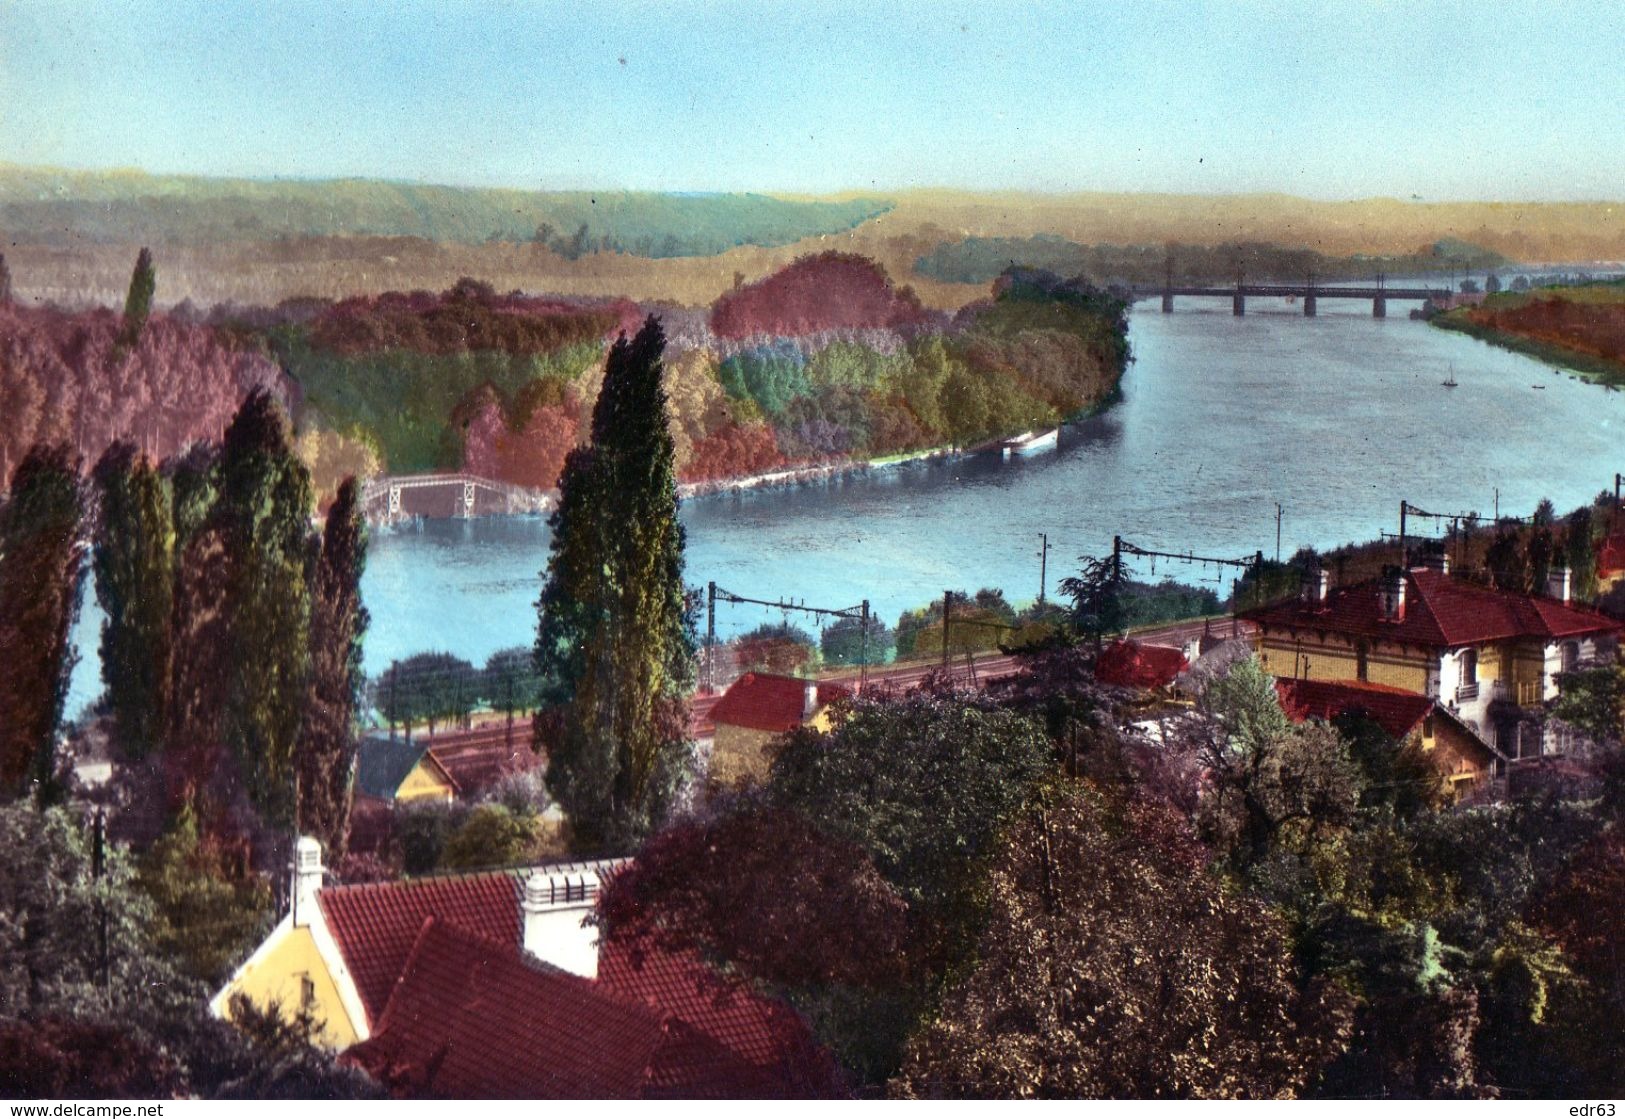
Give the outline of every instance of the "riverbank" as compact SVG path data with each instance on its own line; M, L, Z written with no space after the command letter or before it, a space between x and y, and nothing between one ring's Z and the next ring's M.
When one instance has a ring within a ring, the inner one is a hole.
M848 460L790 468L745 476L678 484L678 498L685 499L728 493L793 486L892 467L912 462L951 458L970 452L950 447L936 447L919 451L884 456L867 460Z
M1569 288L1547 288L1525 293L1502 293L1488 297L1476 306L1458 308L1430 317L1430 325L1464 334L1494 346L1529 356L1549 366L1559 366L1586 380L1616 389L1625 384L1625 285L1598 284Z

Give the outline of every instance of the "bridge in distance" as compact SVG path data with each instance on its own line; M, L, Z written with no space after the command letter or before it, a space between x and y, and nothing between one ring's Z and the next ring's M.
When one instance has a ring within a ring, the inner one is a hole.
M1243 280L1229 285L1200 284L1190 285L1165 284L1154 286L1137 285L1131 288L1131 299L1136 300L1160 297L1162 313L1172 313L1176 296L1231 297L1233 315L1245 315L1247 297L1270 298L1292 298L1300 300L1304 316L1316 316L1318 301L1326 299L1354 299L1371 301L1373 317L1385 318L1387 300L1444 300L1450 296L1449 288L1397 287L1389 286L1380 277L1374 285L1356 286L1322 286L1310 281L1302 283L1248 283Z

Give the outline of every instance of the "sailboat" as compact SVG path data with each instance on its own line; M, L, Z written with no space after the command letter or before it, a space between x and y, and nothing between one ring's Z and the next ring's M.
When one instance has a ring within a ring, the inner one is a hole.
M1458 383L1454 377L1453 364L1449 370L1446 380L1442 382L1442 387L1452 388L1457 387Z

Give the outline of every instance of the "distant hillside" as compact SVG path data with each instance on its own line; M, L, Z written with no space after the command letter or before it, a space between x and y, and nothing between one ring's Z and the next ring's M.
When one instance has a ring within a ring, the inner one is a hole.
M474 244L492 241L539 243L569 260L600 250L654 258L714 255L742 245L774 247L825 234L844 232L889 210L890 202L873 198L795 201L757 194L672 194L616 192L551 192L464 188L367 180L295 181L158 176L137 172L77 172L0 165L0 227L10 240L55 245L83 242L183 245L330 236L416 237L431 241Z
M1025 238L973 237L943 244L918 259L915 266L920 275L948 283L986 283L1012 266L1048 269L1064 276L1084 275L1097 283L1120 282L1139 284L1160 284L1171 259L1175 282L1229 282L1239 270L1251 280L1301 280L1309 274L1326 281L1369 278L1377 274L1408 276L1457 270L1486 271L1504 266L1508 262L1500 254L1458 241L1443 240L1406 255L1331 256L1309 250L1254 243L1207 245L1081 245L1057 236L1040 234Z

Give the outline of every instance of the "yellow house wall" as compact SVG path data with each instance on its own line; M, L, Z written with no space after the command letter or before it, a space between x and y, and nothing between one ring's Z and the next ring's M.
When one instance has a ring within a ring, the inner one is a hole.
M1284 634L1268 634L1259 639L1258 650L1266 671L1278 676L1327 681L1359 681L1358 656L1353 644L1334 637L1305 636L1300 640ZM1367 682L1394 687L1425 694L1430 661L1423 652L1379 643L1370 647L1367 656Z
M302 977L308 976L314 984L314 1000L310 1007L313 1018L321 1024L316 1040L325 1047L336 1050L349 1047L359 1041L359 1035L343 1006L336 986L319 951L309 927L292 927L279 944L235 979L228 989L225 1010L228 1020L231 1016L230 997L241 993L257 1006L264 1008L277 1001L284 1019L291 1020L298 1014L302 998Z
M409 773L397 790L395 799L399 802L426 799L453 800L454 790L431 765L427 763L427 754L425 760L421 760Z
M713 781L731 785L746 781L765 782L770 766L770 746L778 736L772 732L718 723L713 741L710 774ZM830 709L827 705L814 713L813 717L804 724L822 732L830 731L832 724Z
M710 773L712 780L722 784L732 785L744 782L765 780L768 772L768 758L766 747L776 736L770 732L718 723L713 741Z

